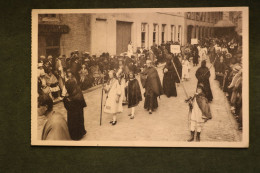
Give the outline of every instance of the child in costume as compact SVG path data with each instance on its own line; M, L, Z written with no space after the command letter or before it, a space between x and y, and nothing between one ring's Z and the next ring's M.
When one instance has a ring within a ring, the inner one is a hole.
M130 72L129 74L128 89L127 87L128 95L127 93L128 97L128 108L131 108L131 114L129 114L130 118L133 119L134 119L135 113L135 107L140 103L138 102L142 101L142 98L140 86L138 81L135 77L133 72Z
M202 129L203 126L206 121L212 118L212 117L208 101L206 97L205 97L203 85L201 84L199 85L198 85L196 93L192 99L191 97L189 101L191 113L190 122L190 128L191 136L188 140L188 142L190 142L194 140L195 132L196 129L196 141L200 142L200 136Z

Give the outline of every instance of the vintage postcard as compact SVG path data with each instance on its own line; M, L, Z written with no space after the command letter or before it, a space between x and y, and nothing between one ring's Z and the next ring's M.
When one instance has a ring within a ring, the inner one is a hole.
M245 148L249 147L249 26L248 7L211 7L207 8L159 8L127 9L32 9L32 47L31 68L32 72L31 89L31 145L80 146L180 147L212 147Z

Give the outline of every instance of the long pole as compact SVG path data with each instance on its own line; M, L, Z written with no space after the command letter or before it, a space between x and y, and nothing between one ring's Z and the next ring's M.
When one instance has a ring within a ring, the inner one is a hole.
M174 60L172 60L172 63L174 67L178 77L183 88L185 94L187 98L188 100L189 98L189 97L187 93L186 89L183 82L182 81L179 74L174 62ZM188 118L188 128L190 128L190 116L191 112L189 107Z
M174 60L172 60L172 63L174 67L178 77L182 86L184 91L187 98L188 100L189 97L187 93L186 89L183 82L182 82L179 74L174 62Z
M102 124L102 119L103 105L103 99L104 85L104 77L103 75L102 84L102 88L101 101L101 105L100 118L100 127Z

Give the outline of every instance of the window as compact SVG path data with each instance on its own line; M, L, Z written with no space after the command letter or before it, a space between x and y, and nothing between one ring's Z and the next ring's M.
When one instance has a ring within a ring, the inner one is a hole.
M147 24L143 23L141 25L141 47L144 48L145 48L146 42L146 25Z
M182 29L181 25L179 25L178 30L178 40L181 45L182 42Z
M173 25L171 25L171 41L175 41L175 26Z
M163 24L162 27L162 34L161 32L162 39L162 43L166 42L165 41L165 34L166 24Z
M191 13L189 12L187 12L187 19L190 19L191 17Z
M157 39L158 26L159 25L155 24L153 26L153 43L157 43L158 37Z

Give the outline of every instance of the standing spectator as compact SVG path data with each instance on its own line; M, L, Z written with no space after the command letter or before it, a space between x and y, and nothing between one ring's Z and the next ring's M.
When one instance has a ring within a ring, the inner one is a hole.
M81 66L79 62L79 57L76 56L76 53L75 56L71 61L71 68L70 68L73 75L76 79L78 84L80 83L80 75L79 77L80 66Z
M223 87L223 80L226 69L226 64L225 66L223 55L222 57L221 55L220 60L219 62L216 62L215 71L216 76L216 80L218 80L220 88L222 89Z
M127 53L127 54L130 58L132 54L133 56L133 48L132 41L129 41Z
M80 78L80 86L81 90L85 90L87 89L89 85L88 76L88 70L86 69L86 65L84 64L82 64L82 67L80 71L79 70Z
M60 90L58 81L54 74L53 75L52 68L49 68L46 75L46 80L47 84L50 88L50 89L52 96L53 100L57 99L58 100L62 100L60 96Z

